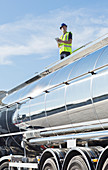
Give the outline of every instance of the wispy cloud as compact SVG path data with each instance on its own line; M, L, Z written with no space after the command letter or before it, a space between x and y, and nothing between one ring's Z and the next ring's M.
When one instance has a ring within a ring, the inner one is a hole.
M36 54L40 54L41 58L45 59L50 56L49 55L49 54L58 50L57 47L56 43L54 39L57 36L61 34L59 30L59 26L61 22L65 22L68 24L69 28L73 33L73 49L77 48L83 44L88 42L108 32L108 25L107 12L103 15L99 14L98 16L95 12L96 11L88 11L85 9L81 9L72 11L72 10L68 8L69 9L58 9L50 12L44 16L38 16L38 17L27 15L29 16L26 16L22 19L13 23L9 23L2 25L0 25L0 64L10 64L12 63L11 56L24 55Z

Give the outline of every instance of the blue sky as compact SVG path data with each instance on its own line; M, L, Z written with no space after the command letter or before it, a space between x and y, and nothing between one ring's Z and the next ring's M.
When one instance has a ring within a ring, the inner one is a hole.
M59 50L55 41L55 37L60 37L61 33L59 28L61 23L64 22L68 25L68 31L71 31L73 34L73 50L90 41L95 39L108 32L108 0L67 0L69 1L63 0L27 0L0 0L0 90L9 90L16 86L35 75L36 72L40 72L47 66L55 61L59 60Z

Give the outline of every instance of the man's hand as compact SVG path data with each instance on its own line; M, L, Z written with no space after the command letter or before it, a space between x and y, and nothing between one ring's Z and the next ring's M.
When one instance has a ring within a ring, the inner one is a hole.
M60 39L58 39L57 42L59 43L63 43L64 41Z

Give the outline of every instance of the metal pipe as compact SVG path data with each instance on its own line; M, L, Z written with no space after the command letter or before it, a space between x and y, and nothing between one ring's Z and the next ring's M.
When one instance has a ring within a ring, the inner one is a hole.
M107 137L108 137L108 130L104 130L102 131L89 132L85 133L80 133L67 135L63 135L50 137L39 138L31 139L28 141L31 143L43 143L52 142L53 141L54 142L59 141L63 141L71 139L88 139L100 137L98 138Z

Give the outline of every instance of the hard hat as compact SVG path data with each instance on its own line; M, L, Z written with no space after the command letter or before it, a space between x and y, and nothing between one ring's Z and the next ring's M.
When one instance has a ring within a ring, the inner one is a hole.
M60 27L60 30L63 26L67 26L66 27L68 26L64 23L62 23Z

